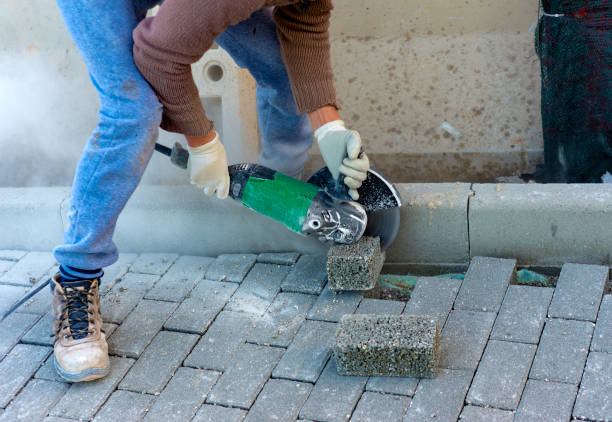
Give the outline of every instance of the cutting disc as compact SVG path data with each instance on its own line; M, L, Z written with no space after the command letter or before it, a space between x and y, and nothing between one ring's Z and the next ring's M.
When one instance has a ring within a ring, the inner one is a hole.
M366 179L358 190L359 198L356 202L360 203L367 212L368 220L364 236L379 237L382 251L386 250L393 242L398 233L400 224L400 208L402 201L398 190L387 178L374 168L370 168ZM327 167L324 167L311 176L308 182L317 185L335 197L341 196L341 199L350 199L347 193L342 182L340 189L338 184L333 178Z

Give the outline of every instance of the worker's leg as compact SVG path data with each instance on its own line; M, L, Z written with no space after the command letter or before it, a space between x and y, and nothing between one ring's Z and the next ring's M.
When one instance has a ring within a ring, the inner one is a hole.
M236 25L230 27L217 38L216 42L229 53L239 66L247 68L257 81L257 104L260 127L262 134L262 150L259 163L292 176L299 176L308 158L307 151L311 148L313 140L311 129L306 115L299 115L292 94L287 72L280 53L280 47L270 9L261 9L247 19Z

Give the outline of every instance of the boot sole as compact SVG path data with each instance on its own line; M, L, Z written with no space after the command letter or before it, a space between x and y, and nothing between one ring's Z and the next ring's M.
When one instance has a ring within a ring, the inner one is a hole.
M60 367L54 356L53 358L54 366L58 374L64 379L71 382L79 382L90 381L101 378L105 376L109 373L110 369L110 360L105 367L99 368L89 368L81 371L75 372L70 372L66 371Z

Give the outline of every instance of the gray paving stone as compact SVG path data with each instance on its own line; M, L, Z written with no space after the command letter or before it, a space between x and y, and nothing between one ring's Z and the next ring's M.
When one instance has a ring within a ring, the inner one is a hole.
M253 403L269 377L285 349L245 344L236 355L231 367L223 374L208 396L207 403L217 404L248 409Z
M418 384L419 378L397 377L370 377L366 386L366 390L383 393L400 395L413 396Z
M174 263L167 272L146 295L145 298L157 300L174 301L181 301L203 277L210 263L215 259L210 257L188 256L181 256Z
M31 345L17 344L5 357L0 363L0 377L3 381L0 384L0 408L4 408L12 398L27 382L37 370L47 357L51 351L49 348L40 346Z
M34 378L39 379L58 382L65 383L69 382L60 377L55 369L54 364L54 358L52 354L51 354L37 372L35 373Z
M13 262L15 261L12 261L0 260L0 276L6 272L17 263Z
M461 414L460 421L463 422L513 422L514 416L514 411L506 411L498 409L475 406L465 406Z
M0 422L29 421L40 421L46 416L49 410L66 391L69 388L67 384L44 380L33 379L19 393L6 409L6 410L0 417Z
M101 280L101 289L100 294L102 295L112 288L113 285L127 273L131 265L137 258L139 254L131 253L120 253L117 261L113 264L104 268L104 274Z
M54 318L52 313L49 312L38 320L26 334L21 339L22 343L39 345L44 346L54 346L54 338L52 337L53 331L53 322Z
M4 285L0 285L0 315L2 315L15 303L29 290L24 287L20 286Z
M309 295L297 293L286 293L284 292L277 295L274 301L263 317L256 322L256 326L247 337L248 342L264 345L269 345L283 347L288 347L304 321L307 313L314 303L315 299L314 295Z
M14 313L7 317L4 321L0 322L0 361L9 351L34 324L39 319L38 315Z
M289 267L275 264L265 264L257 263L253 267L240 286L234 294L226 306L226 310L249 313L262 316L270 305L279 291L282 282L289 272Z
M492 340L488 343L466 399L466 403L508 410L514 410L518 407L536 349L535 345Z
M155 394L161 392L172 375L180 365L198 339L197 335L164 331L160 331L120 383L118 388L137 392Z
M96 415L92 422L115 422L120 418L121 422L136 422L140 421L149 408L155 397L151 395L136 393L128 391L118 390L112 393L108 400Z
M127 316L159 278L159 276L146 274L139 274L129 272L118 282L112 288L101 300L101 313L103 321L120 324Z
M273 373L274 378L284 378L298 381L315 382L318 378L328 359L331 353L335 339L335 335L337 324L318 321L305 321L296 335L294 340L285 353Z
M229 408L221 406L211 405L204 404L199 410L192 422L242 422L247 413L245 410L234 408Z
M564 264L562 269L549 310L549 316L555 318L560 318L592 321L596 320L604 289L608 281L609 268L604 266L573 264Z
M299 257L299 253L295 252L288 252L284 253L263 253L259 254L257 258L257 262L274 264L285 265L292 265L296 263Z
M157 399L147 414L144 420L146 422L159 421L157 422L187 421L191 420L220 375L218 372L181 367L176 372L166 387Z
M50 411L50 416L66 417L76 419L92 419L97 412L114 390L121 379L130 368L134 362L132 359L124 358L119 358L110 356L110 362L111 368L109 373L106 377L90 382L73 383L61 399Z
M573 416L579 419L585 419L601 421L608 421L612 420L612 398L610 394L612 390L612 354L596 352L592 352L589 356L573 411Z
M198 285L199 290L207 294L193 294L182 302L178 308L166 322L164 328L170 330L200 334L204 333L228 301L239 285L237 283L202 280Z
M27 254L28 252L29 251L13 250L8 250L4 249L6 250L0 250L0 259L4 260L17 261Z
M41 290L31 298L14 311L16 312L23 313L30 313L42 315L47 313L51 308L52 295L48 287Z
M595 328L591 345L591 351L604 352L612 353L612 295L605 295L601 304Z
M547 310L551 300L553 292L551 288L511 285L508 289L491 335L491 339L537 344L539 340L546 318Z
M138 358L157 333L162 327L167 318L170 316L177 306L177 303L148 300L142 300L108 339L109 353L127 357Z
M215 261L210 264L206 272L205 278L210 280L219 281L227 281L241 283L244 278L253 266L257 259L257 255L251 254L226 254L218 256Z
M317 299L314 305L307 316L307 319L334 322L338 322L344 315L353 313L356 309L363 296L363 292L334 292L327 285L323 291Z
M487 312L497 312L500 307L508 286L512 282L516 280L516 260L480 257L474 257L471 262L458 294L454 305L455 309L473 310Z
M266 384L251 408L245 421L250 422L287 421L294 421L297 417L300 409L306 400L312 389L312 384L276 379L270 379Z
M423 277L418 280L416 285L404 310L404 314L420 315L432 315L438 317L439 327L443 327L450 312L458 292L461 285L461 280L436 278L430 277Z
M594 324L587 321L580 321L552 319L547 321L538 348L529 377L534 379L569 383L576 384L580 383L584 366L586 360L593 331Z
M496 314L488 312L478 312L462 310L454 310L450 314L442 331L440 340L441 346L440 367L451 369L465 369L474 370L477 366L488 339Z
M361 300L361 301L354 314L367 314L390 315L400 315L404 309L405 303L399 301L376 299L365 298Z
M383 394L372 392L365 392L361 397L351 418L351 422L371 422L375 421L400 422L410 406L410 398L405 396L399 396L387 394Z
M63 418L52 416L48 416L42 421L45 422L69 422L74 421L71 419Z
M335 362L335 359L331 358L321 376L299 414L300 418L325 422L348 421L352 412L360 397L367 381L367 377L350 376L342 376L338 374Z
M244 343L247 336L254 326L255 320L251 315L233 312L223 311L217 317L185 361L185 366L214 370L225 371L231 362L235 354Z
M17 285L30 287L38 282L42 277L46 275L49 270L56 262L51 252L29 252L6 272L0 276L0 283L5 284Z
M283 282L281 287L283 291L300 293L315 294L320 294L324 287L327 281L326 258L326 254L321 255L302 255Z
M543 421L552 422L565 422L570 419L577 391L577 386L563 383L557 383L534 380L529 380L523 393L520 405L516 413L514 421L519 422Z
M441 370L436 378L432 379L422 379L419 383L417 390L413 398L409 409L404 419L404 422L421 422L430 421L434 422L451 421L456 421L461 411L466 394L472 378L472 372L459 370Z
M165 273L178 257L178 254L168 253L144 253L139 255L130 267L130 272L137 273L143 273L148 274L161 275Z

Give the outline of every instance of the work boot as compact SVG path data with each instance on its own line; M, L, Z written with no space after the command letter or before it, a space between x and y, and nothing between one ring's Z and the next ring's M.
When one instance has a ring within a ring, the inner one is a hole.
M59 283L59 273L52 277L52 307L54 315L54 365L59 375L66 380L73 382L89 381L103 377L108 374L110 367L106 338L103 331L98 292L100 279L87 280Z

